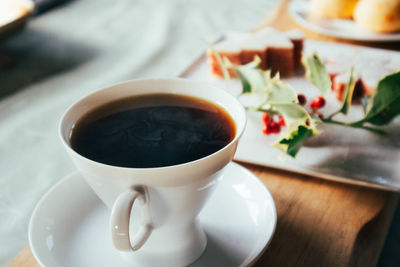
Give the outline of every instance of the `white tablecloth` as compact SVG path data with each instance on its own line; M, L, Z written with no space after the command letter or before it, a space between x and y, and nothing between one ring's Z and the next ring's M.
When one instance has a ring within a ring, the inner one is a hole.
M106 85L128 79L148 77L174 77L201 52L206 46L202 39L214 40L222 33L231 30L247 31L259 25L278 0L217 0L176 0L172 1L128 0L109 1L103 0L75 0L31 20L27 28L19 34L0 44L0 58L6 59L7 70L0 70L0 90L11 90L15 93L0 98L0 266L4 266L22 249L28 244L27 233L29 219L35 205L44 193L56 182L75 169L60 143L57 130L58 122L63 111L72 103L79 98Z

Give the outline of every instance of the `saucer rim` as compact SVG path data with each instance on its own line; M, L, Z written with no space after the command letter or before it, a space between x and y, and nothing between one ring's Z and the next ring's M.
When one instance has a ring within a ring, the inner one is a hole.
M235 162L232 162L228 165L235 165L240 168L241 168L243 172L245 172L247 177L252 179L260 186L266 191L268 199L269 199L272 204L271 207L273 223L271 234L268 240L265 244L265 246L253 257L254 258L247 263L246 262L246 258L245 260L242 264L241 266L253 266L264 253L267 249L272 241L273 238L275 234L277 223L277 216L276 205L273 197L271 193L267 187L260 179L260 178L248 169L245 167ZM245 264L247 265L242 265Z
M248 251L250 252L240 265L241 266L250 266L254 265L257 261L264 253L269 246L274 236L276 230L277 222L277 214L275 202L273 197L271 193L265 184L253 173L245 167L235 162L231 162L225 167L233 166L239 168L244 172L248 179L252 179L258 186L263 188L263 190L267 193L265 197L266 197L271 204L271 220L273 220L272 229L267 241L264 246L258 252ZM37 203L33 211L29 221L28 232L28 240L31 251L33 256L40 266L46 266L42 261L39 256L33 244L32 235L34 226L38 212L50 194L60 186L67 181L72 178L79 175L81 179L84 179L78 170L76 170L66 175L53 185L48 190L41 198ZM250 255L253 253L255 254L254 256Z
M45 266L45 264L43 263L38 255L37 251L35 250L35 246L33 246L32 235L33 231L34 223L36 219L38 211L42 206L42 205L53 191L61 185L73 177L74 177L81 174L76 170L66 175L57 182L47 190L47 191L40 199L35 206L35 207L30 218L28 228L28 241L30 249L35 259L39 264L41 266Z

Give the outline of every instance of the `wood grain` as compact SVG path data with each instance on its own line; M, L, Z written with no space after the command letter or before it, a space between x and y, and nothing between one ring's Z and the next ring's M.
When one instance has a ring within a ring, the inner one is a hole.
M13 260L8 266L9 267L40 267L40 266L35 259L29 247L27 247L21 251Z
M258 176L271 191L275 201L278 215L278 222L275 235L269 248L257 262L256 266L375 266L387 231L397 198L394 194L382 191L332 182L298 174L290 174L280 171L246 164L245 166Z
M303 175L290 173L273 169L245 164L241 164L256 174L270 190L274 198L278 215L277 229L270 245L254 266L375 266L377 262L397 201L397 195L387 192L323 180ZM260 27L271 26L284 30L299 28L305 32L307 38L335 42L342 42L383 48L400 50L400 43L361 43L348 41L320 35L309 31L295 24L287 12L287 6L290 0L283 0L273 12ZM34 259L28 246L10 263L7 267L34 267L39 266Z

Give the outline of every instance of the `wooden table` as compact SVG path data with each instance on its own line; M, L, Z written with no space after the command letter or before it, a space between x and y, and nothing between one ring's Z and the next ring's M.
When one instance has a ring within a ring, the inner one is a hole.
M379 257L397 201L397 195L393 193L323 180L304 175L296 174L258 166L243 164L260 178L270 190L275 200L278 216L277 228L270 246L254 266L375 266ZM283 0L268 18L260 27L268 25L284 30L299 28L305 32L307 38L327 41L353 43L363 45L400 50L400 43L383 44L377 43L363 43L351 42L324 36L311 32L295 24L286 11L289 0ZM39 266L33 257L28 246L10 263L8 267L34 267Z

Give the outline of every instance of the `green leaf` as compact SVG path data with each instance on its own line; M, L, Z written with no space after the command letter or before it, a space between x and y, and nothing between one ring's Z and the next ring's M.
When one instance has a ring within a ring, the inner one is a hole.
M217 52L212 44L206 40L204 40L207 44L209 48L216 58L219 65L222 71L224 78L226 82L226 87L229 88L230 86L230 76L227 68L223 62L221 57L218 52Z
M242 94L246 94L254 92L260 92L265 91L266 85L267 87L266 80L264 74L258 67L261 61L260 57L256 57L253 61L245 65L235 65L227 61L227 67L234 69L242 84Z
M400 114L400 71L399 71L385 77L379 81L377 88L375 90L367 107L367 113L363 119L359 121L353 123L350 125L360 125L366 122L376 125L385 125L391 122L394 118Z
M237 72L237 74L242 84L242 92L243 94L250 93L251 93L252 89L252 87L247 77L240 72Z
M275 109L281 114L284 116L286 122L290 124L296 122L297 124L301 124L306 122L307 120L311 121L312 120L310 116L306 110L301 106L297 104L293 103L271 103L270 105Z
M367 111L367 107L370 99L369 96L364 96L361 101L362 106L364 115L366 115Z
M354 78L354 71L353 67L352 67L349 74L349 81L347 82L345 91L344 95L341 110L340 108L339 112L345 114L343 115L347 115L351 105L354 91L355 86L356 82Z
M350 109L350 108L352 101L354 90L356 82L354 78L354 71L353 66L350 70L349 75L349 79L346 85L346 87L344 93L342 104L341 108L337 111L331 114L328 118L329 119L331 119L336 115L340 113L342 113L345 115L347 115Z
M292 131L291 132L290 136L285 138L280 139L274 146L280 149L287 154L293 157L295 157L298 152L307 140L315 135L313 129L311 129L303 125L299 125L296 130Z
M320 90L322 96L325 96L331 89L332 84L328 73L326 70L324 65L316 53L314 51L314 53L308 56L303 57L302 60L304 67L305 65L306 73L306 78L314 85Z
M268 80L268 90L267 103L279 102L292 103L297 103L298 101L297 94L296 92L290 84L279 79L279 76L275 76L274 78Z

